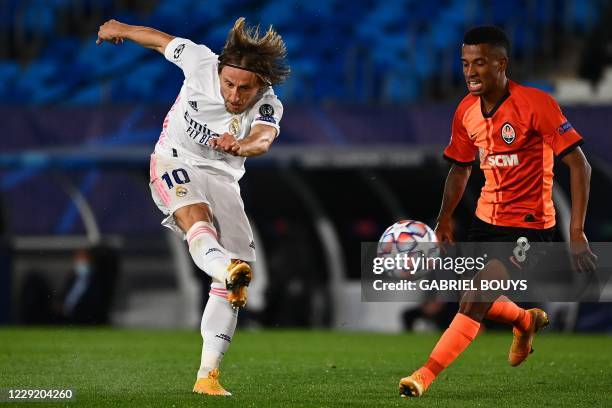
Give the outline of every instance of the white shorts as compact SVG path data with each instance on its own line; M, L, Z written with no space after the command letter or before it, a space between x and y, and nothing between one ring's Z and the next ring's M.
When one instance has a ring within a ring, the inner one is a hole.
M250 262L255 261L255 253L253 235L249 222L244 210L244 205L240 195L240 188L237 182L230 176L211 167L197 166L185 163L178 158L156 154L152 154L150 164L150 187L153 200L166 217L161 224L179 233L184 239L185 235L175 222L173 214L177 209L192 204L205 203L211 208L220 243L229 253L231 257Z

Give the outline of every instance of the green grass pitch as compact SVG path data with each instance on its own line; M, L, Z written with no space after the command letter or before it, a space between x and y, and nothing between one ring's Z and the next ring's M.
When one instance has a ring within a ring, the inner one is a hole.
M38 329L0 328L0 387L23 388L73 388L76 393L76 402L48 403L49 406L73 406L248 407L379 407L439 407L454 406L511 407L612 406L612 337L543 333L535 340L536 352L520 367L511 369L506 360L512 333L483 333L437 380L422 399L403 399L398 396L397 385L400 378L409 374L423 362L437 339L437 335L400 334L396 335L344 332L275 330L239 331L222 365L222 384L233 393L232 397L207 397L191 393L199 360L201 343L198 331L146 331L103 329ZM11 404L22 407L28 403ZM48 404L32 403L34 407Z

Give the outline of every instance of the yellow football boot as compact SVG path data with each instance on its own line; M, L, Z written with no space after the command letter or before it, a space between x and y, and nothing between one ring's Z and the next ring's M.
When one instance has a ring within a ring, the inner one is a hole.
M196 393L208 395L212 395L231 396L232 394L224 389L219 382L219 369L212 369L208 374L207 378L198 378L194 386L193 392Z

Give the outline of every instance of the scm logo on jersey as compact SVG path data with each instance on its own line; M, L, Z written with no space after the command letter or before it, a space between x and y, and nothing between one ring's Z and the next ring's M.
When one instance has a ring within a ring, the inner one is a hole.
M502 126L501 133L502 138L506 144L510 144L515 140L516 136L515 130L514 129L510 123L507 122Z
M504 153L500 155L491 155L487 157L488 164L492 167L510 167L518 165L519 163L518 155L516 154L505 155Z

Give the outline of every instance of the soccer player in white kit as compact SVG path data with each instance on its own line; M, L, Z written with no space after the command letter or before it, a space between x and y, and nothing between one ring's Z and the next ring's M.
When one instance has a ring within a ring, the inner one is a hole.
M159 52L183 70L185 79L174 104L164 120L161 133L150 162L150 186L154 201L166 217L161 224L178 232L188 243L190 253L196 265L213 278L209 298L202 317L201 328L203 343L201 362L193 392L212 395L231 395L218 382L220 361L228 348L235 330L238 310L246 304L247 291L252 275L248 262L255 262L255 246L251 229L245 213L238 182L244 173L245 158L265 154L278 134L283 107L270 86L281 83L290 73L285 61L286 49L283 40L271 27L261 36L257 27L246 29L244 18L239 18L231 30L221 54L217 55L205 46L146 27L128 25L114 20L107 21L99 29L97 43L108 42L118 45L126 39Z

